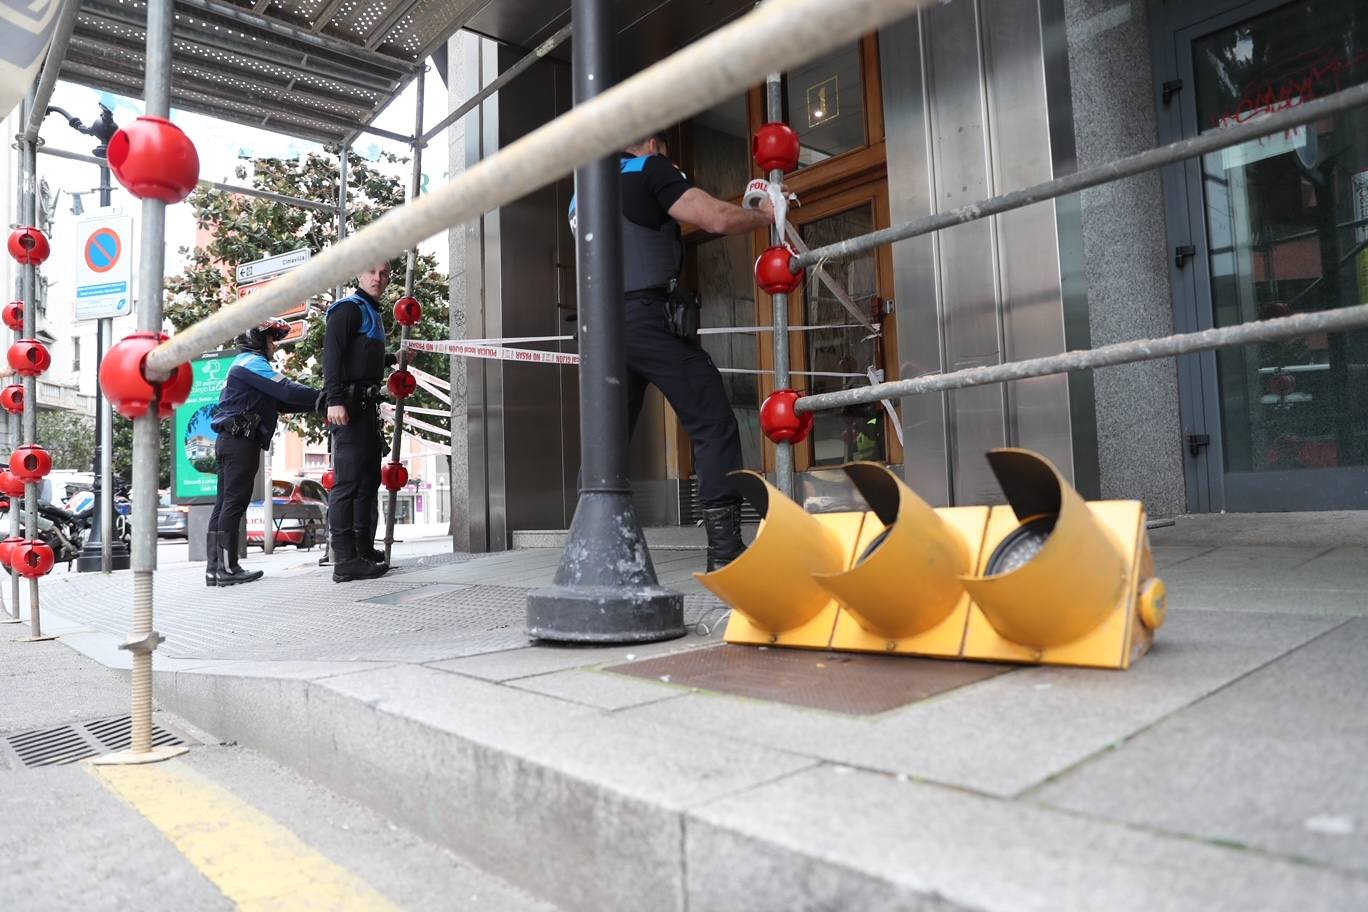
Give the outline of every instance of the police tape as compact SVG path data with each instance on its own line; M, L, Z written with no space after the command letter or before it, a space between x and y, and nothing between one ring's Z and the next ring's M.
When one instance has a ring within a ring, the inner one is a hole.
M410 339L403 344L411 350L470 358L528 363L539 363L566 366L579 366L579 354L533 350L500 345L482 344L456 340L418 340ZM789 371L795 376L868 379L867 373L818 371ZM716 369L725 374L772 375L775 371L769 370L721 367ZM432 375L414 373L420 385L432 392L427 379Z

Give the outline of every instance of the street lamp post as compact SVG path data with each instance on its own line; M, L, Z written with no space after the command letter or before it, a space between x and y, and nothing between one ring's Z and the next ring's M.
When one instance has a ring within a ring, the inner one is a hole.
M108 405L97 383L96 392L96 441L93 462L95 504L91 531L76 562L78 572L124 570L130 566L129 548L123 540L114 540L113 532L112 467L112 417L108 415ZM101 161L99 195L101 208L111 206L111 171L106 163L108 142L118 130L110 109L100 103L100 116L88 126L59 107L49 106L45 113L59 113L76 132L94 137L99 143L92 154ZM100 318L97 322L97 343L95 367L97 373L112 332L112 318Z

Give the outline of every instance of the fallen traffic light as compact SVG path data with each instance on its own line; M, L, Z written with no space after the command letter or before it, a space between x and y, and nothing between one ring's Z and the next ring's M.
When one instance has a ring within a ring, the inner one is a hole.
M831 643L832 649L957 657L961 654L969 610L969 597L960 578L977 568L989 507L932 508L886 467L871 462L845 465L844 472L872 509L866 526L881 529L859 553L848 571L816 575L816 582L837 597L842 606Z
M987 457L1010 506L992 508L983 547L984 558L974 574L963 577L963 585L972 598L963 655L973 659L1125 669L1148 650L1165 617L1166 597L1163 582L1155 577L1143 506L1139 501L1085 501L1047 459L1024 449L997 449Z
M740 556L718 571L695 574L699 581L733 609L725 635L726 642L824 649L829 645L838 610L837 601L814 578L814 574L835 574L847 568L862 538L866 515L857 511L811 515L758 474L747 471L732 474L738 491L760 514L763 521L754 541Z

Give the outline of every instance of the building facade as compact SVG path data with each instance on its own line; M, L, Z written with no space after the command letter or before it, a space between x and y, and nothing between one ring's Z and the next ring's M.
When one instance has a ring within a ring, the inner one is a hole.
M783 74L786 118L803 140L803 164L787 181L803 201L790 218L813 247L950 209L1232 123L1249 120L1368 79L1368 8L1356 0L952 0ZM915 376L1368 301L1368 112L1361 110L1197 160L901 243L827 269L883 331L872 339L817 282L791 297L790 324L819 328L792 335L793 369L813 392ZM1023 446L1045 453L1090 497L1141 498L1151 513L1356 509L1368 506L1367 332L1243 348L907 399L894 405L819 414L813 436L795 452L805 496L819 499L833 467L857 458L897 465L913 488L934 504L987 503L1001 498L982 454L992 446ZM565 528L573 514L578 453L578 391L573 367L453 360L453 389L465 389L453 419L453 501L460 545L480 550L506 548L515 529ZM564 217L573 183L566 179L452 233L452 335L473 338L573 334L574 248ZM737 329L704 342L726 376L750 468L773 470L773 450L758 431L758 406L770 390L771 346L769 298L755 287L750 267L767 236L717 239L690 232L684 276L704 299L704 325ZM451 170L455 174L565 111L571 104L569 64L548 57L451 130ZM766 119L758 85L673 129L670 155L703 189L734 201L753 175L748 136ZM687 523L692 517L689 444L667 406L654 399L632 442L633 481L643 523ZM452 106L462 102L564 22L561 3L515 18L492 5L449 43ZM750 3L668 4L622 25L618 56L623 77L745 12Z

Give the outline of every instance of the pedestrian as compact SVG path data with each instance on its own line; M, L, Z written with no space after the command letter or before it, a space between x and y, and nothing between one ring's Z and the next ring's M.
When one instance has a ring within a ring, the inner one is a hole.
M324 348L324 390L327 407L327 421L333 436L334 486L329 498L329 527L335 561L332 580L341 582L378 577L389 569L384 557L373 545L377 527L381 461L384 443L379 415L380 386L387 361L385 330L379 303L390 283L390 266L387 261L362 272L357 279L357 291L337 301L328 309Z
M280 414L321 410L322 396L318 389L289 380L275 370L272 363L277 344L289 333L289 324L273 318L238 336L234 342L240 353L232 363L210 426L217 432L215 451L218 469L217 495L207 532L206 585L220 587L256 581L263 576L263 571L246 571L239 564L240 526L252 493L253 482L261 466L261 452L269 447ZM266 477L264 496L271 496L272 479Z
M707 571L719 570L744 551L740 528L740 499L728 473L743 467L739 429L718 369L697 341L697 299L679 287L684 251L679 223L690 223L713 235L742 235L773 224L773 209L767 199L754 211L718 199L697 187L669 160L666 134L659 133L633 144L620 154L629 440L639 417L648 383L656 386L674 409L691 440L708 545ZM572 199L569 216L574 230L576 205Z

